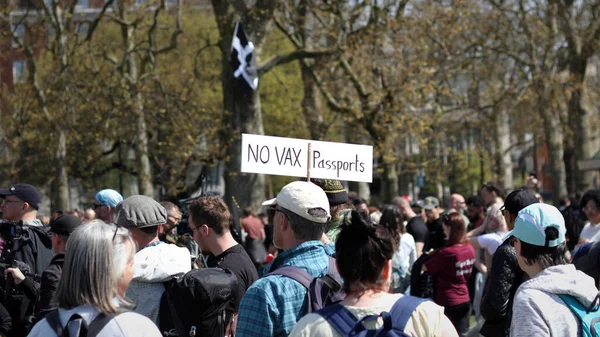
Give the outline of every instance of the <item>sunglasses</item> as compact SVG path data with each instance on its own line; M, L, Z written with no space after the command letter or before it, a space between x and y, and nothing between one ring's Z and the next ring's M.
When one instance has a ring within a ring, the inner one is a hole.
M122 227L118 225L115 225L115 231L113 235L112 241L114 242L115 239L119 230Z
M94 210L99 208L102 207L106 206L107 205L99 204L95 204L94 202L93 207Z

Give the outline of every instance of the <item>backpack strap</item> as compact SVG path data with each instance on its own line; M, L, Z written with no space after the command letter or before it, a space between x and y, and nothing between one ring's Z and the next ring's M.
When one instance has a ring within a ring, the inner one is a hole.
M46 314L46 319L48 323L52 330L56 333L57 337L62 337L64 333L64 330L60 322L59 315L59 311L60 310L56 309Z
M316 312L321 316L331 325L343 336L347 336L351 333L355 326L358 320L347 308L340 304L336 304L324 308Z
M284 276L293 279L299 283L303 286L308 290L314 278L307 272L303 269L297 267L291 266L284 266L273 271L264 276L279 275Z
M100 313L89 325L88 328L87 337L96 337L109 322L114 318L118 316L118 314L112 313L108 314L104 313Z
M302 269L297 267L291 266L286 266L279 268L264 276L279 275L284 276L292 279L299 283L306 289L307 293L307 309L306 314L311 313L313 309L312 306L312 296L310 286L314 279L309 273Z
M336 259L330 256L328 256L328 269L327 274L330 275L336 279L340 279L340 276L336 266Z
M414 311L420 304L428 300L426 299L406 295L398 299L389 312L389 316L388 320L392 319L387 324L391 324L394 328L394 329L403 330ZM384 327L386 324L386 317L384 315Z

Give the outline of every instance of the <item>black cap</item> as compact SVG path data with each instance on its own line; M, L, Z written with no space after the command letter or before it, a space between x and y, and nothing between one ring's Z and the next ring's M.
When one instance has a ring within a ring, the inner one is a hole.
M50 231L57 234L62 235L69 235L82 224L79 218L73 215L69 214L64 214L56 219L50 222Z
M516 215L523 209L532 204L539 202L535 194L528 190L524 189L517 189L510 193L506 198L504 202L504 208L512 215Z
M0 189L0 196L3 197L13 195L17 197L23 201L28 203L32 207L37 210L39 209L39 205L41 201L41 195L37 188L29 184L16 184L7 189Z

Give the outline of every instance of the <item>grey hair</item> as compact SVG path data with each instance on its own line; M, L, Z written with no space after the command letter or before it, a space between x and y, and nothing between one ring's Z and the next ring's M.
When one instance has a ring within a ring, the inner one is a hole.
M277 207L281 210L286 216L296 239L304 241L320 240L324 232L324 229L326 225L325 223L320 223L314 222L303 217L295 213L280 206Z
M79 227L71 234L66 246L65 261L62 275L56 295L60 308L69 309L84 305L92 306L101 312L108 313L115 313L119 311L119 307L129 304L117 294L116 286L128 263L137 251L135 243L130 234L126 229L107 224L100 220L94 220ZM115 296L120 303L114 302Z

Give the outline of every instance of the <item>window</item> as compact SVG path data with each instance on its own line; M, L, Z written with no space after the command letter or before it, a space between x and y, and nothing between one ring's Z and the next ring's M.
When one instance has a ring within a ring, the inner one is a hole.
M25 60L22 60L18 61L13 61L13 83L24 83L26 80L26 72L27 64Z
M24 43L25 41L25 35L26 31L24 25L20 24L21 25L12 25L12 30L21 42ZM13 38L12 40L12 47L15 48L19 48L20 46Z
M87 0L77 0L77 6L81 7L82 8L88 8L89 6L89 1Z

